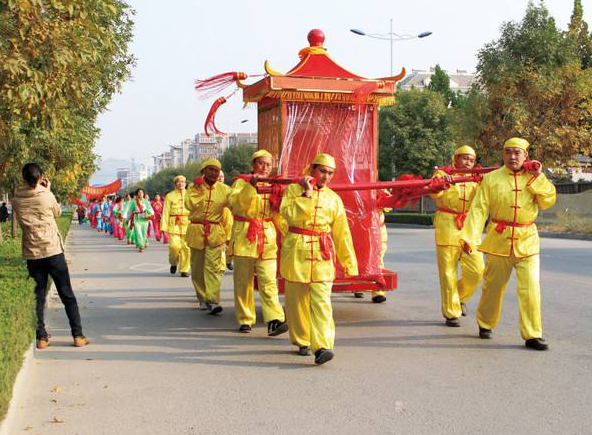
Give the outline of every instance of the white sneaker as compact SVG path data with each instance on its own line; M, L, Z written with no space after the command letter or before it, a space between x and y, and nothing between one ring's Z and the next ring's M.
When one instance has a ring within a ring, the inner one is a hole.
M212 303L207 305L207 314L212 315L219 315L222 311L223 310L221 306L220 305L215 303Z

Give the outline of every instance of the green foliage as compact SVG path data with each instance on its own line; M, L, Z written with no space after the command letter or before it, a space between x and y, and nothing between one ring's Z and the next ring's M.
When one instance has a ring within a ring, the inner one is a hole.
M0 0L0 188L9 191L20 182L19 170L26 161L38 161L52 180L56 196L62 198L81 189L95 169L97 159L92 150L99 131L94 126L96 119L127 77L135 59L126 52L132 36L132 12L123 0L105 0L98 2L78 2L71 0Z
M569 33L558 30L554 21L542 3L536 6L530 3L521 23L509 22L502 25L500 38L484 47L479 53L477 71L480 82L466 104L457 114L466 119L455 122L455 130L459 137L473 143L486 157L490 162L498 160L503 142L511 136L525 137L531 144L530 157L541 160L548 164L558 164L568 161L575 153L587 154L592 151L592 69L583 69L577 47ZM475 120L465 120L472 115ZM477 95L478 90L483 96Z
M451 121L444 98L441 94L428 90L412 89L408 91L401 90L397 91L397 100L396 105L382 108L379 114L379 179L384 180L389 180L396 176L407 173L416 174L426 177L431 177L435 165L449 164L453 150Z
M233 177L239 174L248 174L251 170L251 157L256 149L252 145L246 144L240 144L237 146L228 148L222 156L221 161L227 184L231 184Z
M447 107L456 106L457 102L457 94L452 91L450 87L450 78L446 72L437 64L434 69L434 73L431 77L431 80L428 86L429 90L439 93L444 97L445 103Z
M26 264L21 255L21 239L20 234L15 238L7 236L10 222L1 224L4 235L4 242L0 247L0 335L1 339L0 352L0 422L4 417L10 401L14 380L22 364L23 354L30 345L35 335L35 328L36 320L33 281L28 279ZM63 236L67 234L72 217L71 211L57 219L58 226Z
M576 47L577 54L581 61L582 68L585 69L592 67L592 36L588 31L588 25L583 19L583 8L580 0L574 0L574 8L569 25L568 32L568 37L571 38Z

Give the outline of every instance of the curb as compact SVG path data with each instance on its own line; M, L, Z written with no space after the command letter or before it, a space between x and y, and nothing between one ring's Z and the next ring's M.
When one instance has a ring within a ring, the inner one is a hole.
M14 435L17 431L17 429L12 427L14 418L17 412L17 408L27 399L25 394L30 378L30 374L34 357L34 342L33 342L23 356L23 363L13 385L12 394L8 410L4 419L0 424L0 435Z

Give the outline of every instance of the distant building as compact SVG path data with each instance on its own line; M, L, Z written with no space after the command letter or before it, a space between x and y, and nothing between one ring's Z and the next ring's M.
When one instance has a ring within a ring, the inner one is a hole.
M245 143L257 146L257 133L233 133L207 136L203 133L199 133L192 139L186 139L177 145L170 145L169 150L157 156L153 156L154 166L153 172L155 173L169 167L175 167L184 165L189 162L198 162L208 158L220 158L227 148L237 146L238 144Z
M408 90L414 87L419 89L423 89L428 87L431 81L431 77L435 71L433 67L429 71L413 69L411 73L401 81L400 87L405 90ZM456 73L446 72L450 78L450 89L453 91L458 91L464 94L469 92L473 83L476 81L476 74L467 72L466 70L458 70L457 68Z
M127 189L127 188L130 184L129 180L130 178L130 168L117 168L116 170L116 174L117 178L121 179L122 185L122 189Z

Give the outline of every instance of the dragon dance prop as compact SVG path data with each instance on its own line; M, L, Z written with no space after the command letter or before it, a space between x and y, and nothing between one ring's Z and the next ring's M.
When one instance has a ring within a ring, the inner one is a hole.
M78 206L88 207L89 205L90 204L72 196L70 196L69 199L72 203Z
M102 196L112 194L118 191L122 187L122 183L121 179L118 179L113 182L106 185L100 186L87 186L82 189L81 193L86 195L87 199L92 199L101 198Z

